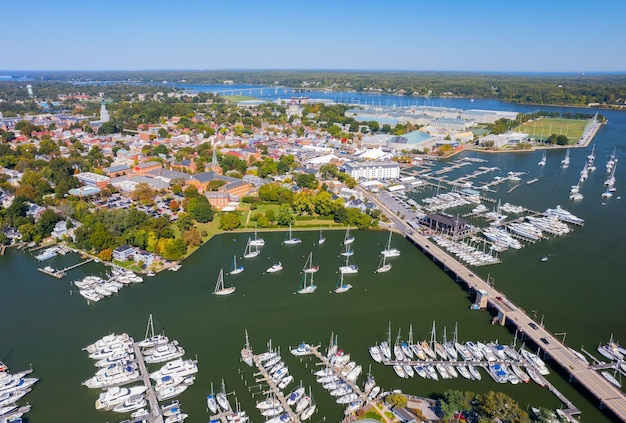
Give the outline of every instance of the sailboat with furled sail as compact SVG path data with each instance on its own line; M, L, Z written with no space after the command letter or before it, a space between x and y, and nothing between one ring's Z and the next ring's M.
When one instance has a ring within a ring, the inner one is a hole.
M326 239L323 234L321 226L320 227L320 233L318 243L318 245L321 245L325 243Z
M299 238L295 237L292 236L291 222L289 225L289 229L287 237L283 243L286 245L292 245L301 243L303 241Z
M304 273L316 273L319 269L319 265L313 265L312 256L312 251L309 255L304 267L303 270Z
M227 288L224 285L223 273L223 269L221 269L218 278L213 294L219 296L223 296L231 294L236 291L236 287L232 286Z
M337 293L342 293L346 292L352 288L352 286L353 285L344 283L343 276L345 274L340 272L340 276L338 282L337 281L337 286L334 292Z
M255 222L254 240L253 238L250 242L250 245L258 247L266 245L263 238L258 238L257 233L257 225Z
M247 259L257 257L260 253L260 249L259 251L258 246L254 246L251 244L251 240L249 237L247 243L244 253L243 257Z
M385 249L381 251L381 254L385 257L396 257L400 255L400 250L391 247L392 232L390 230L389 233L389 239L387 245Z
M348 245L354 242L355 238L354 237L350 235L350 226L348 225L346 233L344 239L343 243L344 245Z
M244 271L244 266L237 266L236 254L233 257L233 262L231 270L228 274L232 275L238 274Z
M314 292L317 288L313 281L314 274L318 269L318 267L312 265L312 254L311 252L306 262L303 271L303 276L301 280L300 286L297 292L299 294L309 294Z
M390 268L392 267L390 263L386 263L386 256L383 254L381 254L381 260L379 266L375 271L375 273L380 273L387 272L392 269Z

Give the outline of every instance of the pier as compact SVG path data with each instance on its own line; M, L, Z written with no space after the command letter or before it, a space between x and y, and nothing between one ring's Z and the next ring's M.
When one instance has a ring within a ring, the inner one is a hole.
M53 277L57 279L61 279L66 275L68 271L79 267L88 263L94 260L93 258L89 258L89 259L71 266L58 270L53 269L48 266L44 268L38 268L37 270L45 274Z
M133 349L139 368L142 380L147 388L146 394L150 407L151 412L149 416L143 416L135 420L138 421L147 420L151 423L163 423L164 421L162 415L161 409L159 405L149 377L149 373L146 367L143 355L137 343L133 343Z
M316 358L320 360L322 365L326 366L332 369L334 374L339 377L343 380L349 385L353 392L357 394L359 400L363 401L364 405L367 404L368 400L367 396L358 386L355 381L349 381L346 377L342 376L340 370L333 366L331 366L329 360L320 353L319 352L318 347L311 347L311 352Z
M569 374L571 380L576 381L590 393L599 403L601 408L605 407L621 420L626 422L626 395L619 389L606 380L602 375L591 369L578 357L559 339L542 325L538 325L524 310L508 300L504 294L497 290L489 283L463 265L425 237L411 228L407 223L396 216L381 202L363 189L365 196L375 202L395 224L399 228L403 229L407 238L423 252L435 261L439 262L445 271L454 275L457 282L464 284L469 290L475 292L482 291L486 293L487 299L487 305L497 312L499 322L503 325L508 323L514 326L536 345L541 346L544 353Z
M299 417L291 408L287 403L285 396L283 394L268 372L265 368L258 355L252 355L253 361L259 370L259 373L256 375L261 375L267 383L274 395L279 400L282 407L284 411L288 413L291 419L289 422L300 423Z

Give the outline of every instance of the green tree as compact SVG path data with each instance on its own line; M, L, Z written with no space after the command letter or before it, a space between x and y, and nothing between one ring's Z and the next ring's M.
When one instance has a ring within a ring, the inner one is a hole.
M198 196L200 197L189 199L187 207L187 211L197 222L202 223L206 223L213 220L214 211L207 199L203 196Z
M335 204L330 193L326 191L320 191L313 197L312 201L314 206L314 210L318 215L325 216L329 216L334 212L335 208Z
M274 209L267 209L265 213L265 216L269 222L271 222L276 221L276 215L274 211Z
M478 411L481 416L492 421L497 418L508 421L519 423L529 423L530 419L527 413L521 409L515 400L503 393L491 391L483 395L478 396Z
M277 214L277 222L279 225L286 226L295 221L295 216L291 207L287 204L282 204L278 207Z
M318 182L314 174L304 173L297 173L294 178L297 185L301 188L316 189L318 185Z
M39 219L36 225L40 236L44 238L50 235L55 225L60 219L58 215L54 211L50 209L46 209L42 214Z
M164 249L161 253L164 259L171 260L179 260L183 258L187 251L187 245L184 239L180 238L176 238L167 242Z
M239 227L241 223L240 216L235 212L229 212L221 215L220 218L220 228L226 231L230 231Z
M292 203L292 207L296 214L301 215L311 214L314 210L314 206L309 192L303 190L293 195Z

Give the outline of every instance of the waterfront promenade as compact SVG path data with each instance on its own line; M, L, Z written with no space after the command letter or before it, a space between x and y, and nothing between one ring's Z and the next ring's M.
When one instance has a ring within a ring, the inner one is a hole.
M493 286L459 262L425 237L411 228L406 221L399 218L384 204L380 200L364 190L361 191L379 206L396 226L412 243L420 248L425 254L441 264L445 271L454 275L457 281L466 285L470 291L486 291L489 306L497 311L501 324L509 323L515 326L537 345L541 346L545 353L550 357L565 371L570 375L570 380L578 382L599 401L601 407L607 407L618 417L626 423L626 396L623 392L603 378L599 373L589 368L587 364L579 358L563 343L550 332L535 322L525 311L506 298L504 294L497 290Z

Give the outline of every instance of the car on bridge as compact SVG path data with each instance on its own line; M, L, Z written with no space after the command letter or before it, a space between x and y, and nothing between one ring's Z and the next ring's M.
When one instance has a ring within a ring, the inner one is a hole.
M529 326L534 329L536 329L534 330L538 329L538 326L533 322L532 322L528 324L530 325Z

